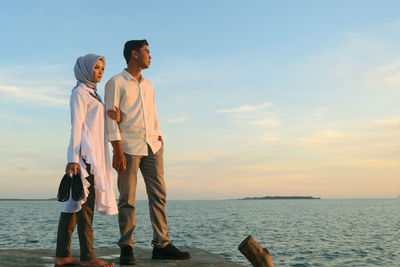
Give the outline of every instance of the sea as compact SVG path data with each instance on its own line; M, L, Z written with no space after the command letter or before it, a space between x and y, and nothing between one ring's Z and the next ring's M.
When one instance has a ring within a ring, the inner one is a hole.
M400 199L285 199L283 200L235 200L167 201L167 213L170 237L175 245L180 248L189 247L203 249L237 263L248 266L252 266L236 247L250 234L261 245L269 249L275 266L400 266ZM55 200L25 200L21 201L0 200L0 249L55 249L60 203ZM96 213L94 219L94 240L95 248L116 248L119 235L117 216L106 216ZM136 247L151 248L152 230L150 222L147 201L140 200L136 201L137 223L135 234ZM70 248L79 249L78 237L75 230Z

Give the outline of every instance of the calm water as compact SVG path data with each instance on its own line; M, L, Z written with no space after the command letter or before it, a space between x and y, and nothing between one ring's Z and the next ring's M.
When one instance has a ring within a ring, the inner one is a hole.
M247 261L236 248L249 233L261 244L269 249L276 266L400 266L400 199L388 199L386 200L260 200L238 201L233 200L211 201L168 201L167 212L171 238L178 247L192 247L201 248L242 264L249 265ZM55 249L56 232L60 205L57 201L0 201L0 248ZM95 247L117 247L116 242L119 235L117 216L103 216L97 213L94 220ZM137 226L135 235L137 247L149 248L152 234L146 201L137 201ZM76 231L73 236L72 248L79 248Z

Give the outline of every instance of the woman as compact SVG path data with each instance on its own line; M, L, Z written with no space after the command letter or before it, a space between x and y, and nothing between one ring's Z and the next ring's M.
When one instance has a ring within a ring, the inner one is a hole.
M57 239L55 265L58 266L74 264L82 266L100 266L105 267L114 266L114 264L106 262L96 257L93 250L93 233L92 224L95 204L98 211L107 215L117 214L117 209L113 185L105 124L105 107L96 91L96 85L101 79L104 72L105 57L93 54L89 54L77 59L74 70L77 81L77 85L73 88L70 100L71 116L71 135L68 150L68 163L65 170L67 174L79 173L82 180L85 194L84 200L75 201L71 198L62 204ZM80 246L80 261L71 257L70 250L71 236L77 223Z

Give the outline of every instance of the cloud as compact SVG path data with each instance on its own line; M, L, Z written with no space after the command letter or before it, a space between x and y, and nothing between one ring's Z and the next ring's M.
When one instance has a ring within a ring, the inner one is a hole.
M374 121L366 125L368 126L365 127L370 128L389 128L400 129L400 118L392 118L394 119L390 119L380 120Z
M352 165L364 167L362 166L365 166L377 168L395 168L400 166L400 158L394 159L365 159L357 157L343 157L343 159L347 161L352 163Z
M341 144L346 143L346 140L356 137L349 134L346 134L335 131L325 131L323 132L318 132L310 136L301 139L299 145L306 148L315 148L323 146L331 146L331 145L335 146Z
M319 54L317 58L314 62L315 66L310 69L312 77L330 77L331 81L323 81L326 85L328 83L350 86L354 89L361 88L363 89L376 90L388 89L395 90L400 86L400 59L398 52L397 40L391 40L391 36L395 36L399 29L392 28L385 34L389 38L382 38L380 30L365 32L354 32L333 48Z
M167 158L169 162L174 163L178 163L179 165L183 165L193 163L207 163L216 162L230 158L232 155L232 153L225 151L209 150L205 150L207 151L195 151L176 153L169 153Z
M399 163L399 154L400 140L398 137L399 131L400 119L385 119L371 122L366 124L355 125L351 132L348 128L346 132L334 131L335 130L317 132L309 136L299 139L298 146L303 148L331 158L346 165L372 167L380 168L389 167L393 167Z
M250 127L249 125L256 126L261 128L270 128L279 126L282 123L279 119L275 117L274 111L265 110L274 104L271 102L265 102L260 105L251 105L251 104L235 107L229 109L217 110L217 113L225 113L229 122L238 127L240 127L239 131L247 131L254 130L254 127ZM272 141L276 137L269 136L265 137L265 136L261 139Z
M276 134L272 133L268 133L261 137L262 140L267 141L278 141L279 139L279 138Z
M168 119L167 121L171 123L180 123L186 121L188 121L190 118L186 116L182 116L184 117L180 117L172 118Z
M278 119L272 118L267 118L269 119L265 119L249 121L249 124L256 125L258 125L270 127L275 127L280 125L280 121Z
M64 97L63 98L54 96L51 95L50 91L55 91L50 89L42 91L33 88L18 86L14 86L0 85L0 91L5 97L15 99L20 101L27 102L34 105L49 105L53 106L66 105L70 102L68 99Z
M285 174L281 176L281 178L286 179L297 179L295 180L301 179L305 179L310 178L310 175L300 174Z
M222 110L217 110L218 113L239 113L253 111L258 110L262 110L269 107L273 105L274 104L270 102L266 102L263 104L258 106L250 105L246 105L235 108L228 109Z
M63 71L61 66L31 66L27 65L25 66L9 66L6 68L0 68L0 93L3 99L5 98L17 102L29 103L30 105L43 106L63 106L69 104L69 99L68 95L70 91L65 89L67 82L70 89L72 84L61 77Z
M323 117L327 114L326 113L329 109L326 107L322 107L318 109L315 114L317 117Z
M387 61L380 64L372 67L366 68L365 73L366 74L363 79L361 77L361 84L366 87L371 88L398 88L400 85L400 58L395 59L388 59Z
M12 147L14 144L12 142L6 141L0 141L0 146L7 147Z

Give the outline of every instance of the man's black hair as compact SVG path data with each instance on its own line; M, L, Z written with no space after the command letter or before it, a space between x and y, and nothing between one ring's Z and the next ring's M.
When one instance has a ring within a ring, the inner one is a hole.
M144 39L142 40L131 40L126 42L124 48L123 54L127 64L128 64L129 61L131 57L131 53L133 49L139 53L140 47L141 49L144 45L148 45L148 42Z

